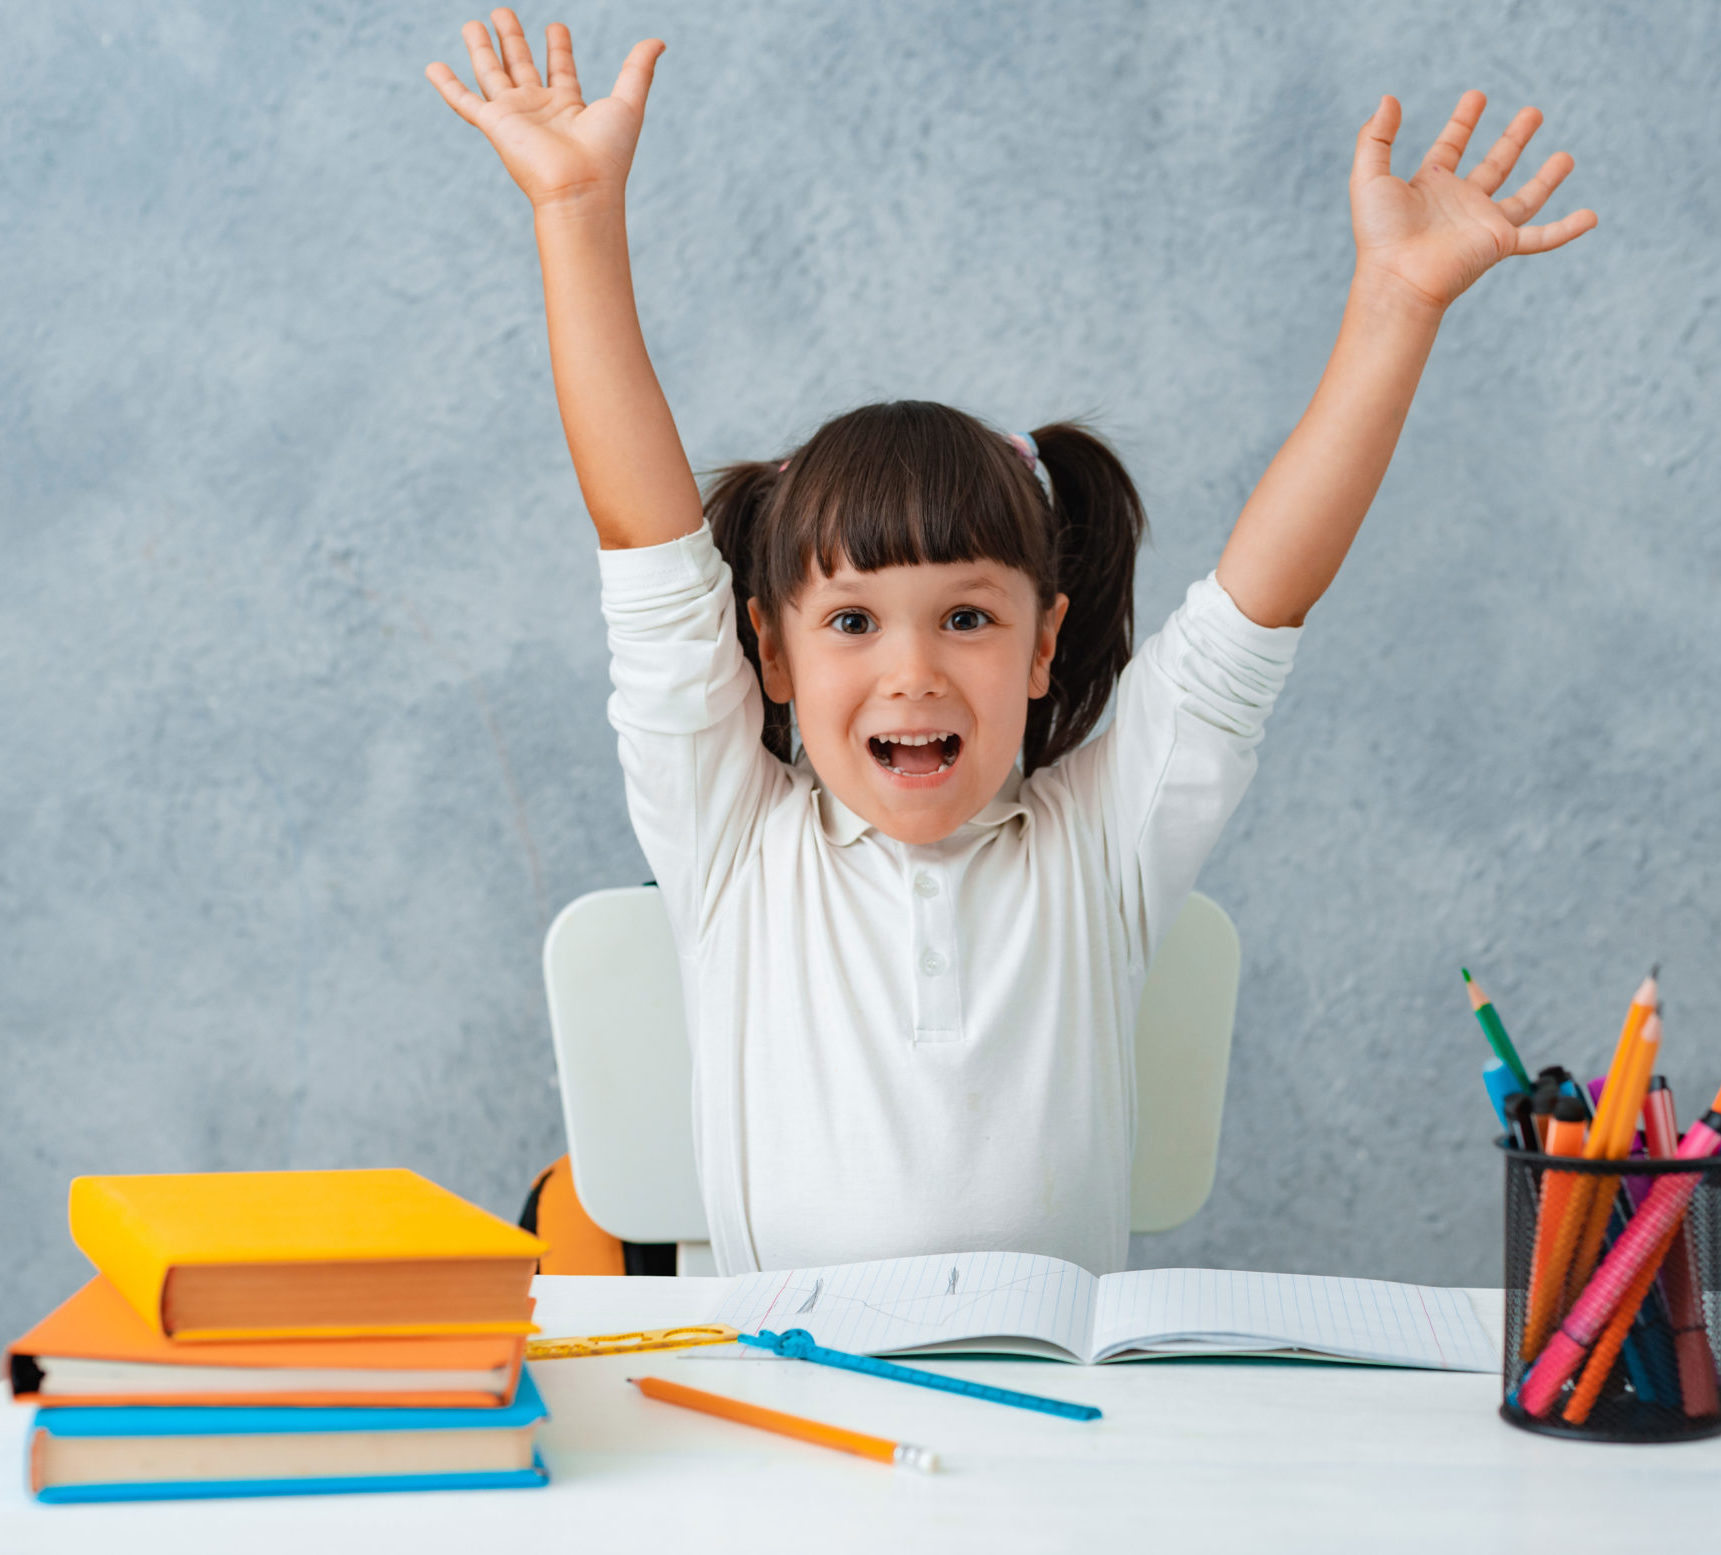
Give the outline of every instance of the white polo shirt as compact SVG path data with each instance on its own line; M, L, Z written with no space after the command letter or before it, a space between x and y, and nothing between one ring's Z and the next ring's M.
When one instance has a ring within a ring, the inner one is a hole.
M1286 677L1301 630L1252 624L1209 574L1124 669L1108 729L1025 781L1018 766L995 799L947 839L921 846L892 840L826 791L805 758L787 766L762 747L762 689L737 640L731 576L705 522L696 533L653 547L597 551L613 683L606 714L618 733L629 815L664 898L678 950L693 1069L694 1145L717 1266L722 1274L961 1250L1018 1250L1064 1257L1098 1274L1125 1268L1135 1127L1134 1020L1150 957L1253 775L1264 722Z

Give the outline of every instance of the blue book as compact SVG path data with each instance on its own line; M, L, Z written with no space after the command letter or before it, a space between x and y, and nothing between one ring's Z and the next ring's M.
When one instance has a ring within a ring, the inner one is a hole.
M504 1409L224 1407L55 1407L36 1411L26 1449L28 1481L37 1499L47 1503L417 1490L534 1487L547 1483L547 1472L532 1442L537 1424L549 1415L528 1370L522 1370L515 1401Z

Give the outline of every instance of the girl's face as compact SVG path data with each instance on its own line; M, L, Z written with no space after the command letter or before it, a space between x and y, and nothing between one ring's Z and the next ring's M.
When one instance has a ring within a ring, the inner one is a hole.
M1062 593L1042 618L1029 576L991 560L893 567L863 574L844 559L833 577L815 571L796 603L785 609L780 634L772 634L753 598L747 607L758 638L763 690L774 702L793 702L802 744L821 781L850 809L899 842L928 844L949 835L996 797L1020 752L1029 700L1046 694L1057 634L1069 602Z

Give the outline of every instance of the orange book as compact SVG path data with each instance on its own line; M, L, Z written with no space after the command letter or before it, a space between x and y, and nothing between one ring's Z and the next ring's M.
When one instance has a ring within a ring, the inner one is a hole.
M404 1168L78 1177L71 1184L69 1212L71 1238L147 1323L167 1337L183 1341L469 1334L531 1334L529 1283L548 1244Z
M473 1408L508 1406L517 1388L525 1344L522 1336L499 1336L216 1342L188 1345L165 1338L148 1325L106 1279L98 1275L8 1348L4 1360L14 1399L41 1407L151 1405Z

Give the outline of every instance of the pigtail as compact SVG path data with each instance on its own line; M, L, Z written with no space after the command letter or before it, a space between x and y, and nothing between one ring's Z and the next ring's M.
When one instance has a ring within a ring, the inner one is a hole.
M748 600L760 591L753 585L764 513L783 478L776 462L742 462L723 467L702 504L717 549L731 569L738 639L760 685L764 711L761 739L767 750L787 764L792 761L792 709L790 705L765 698L757 638L748 610Z
M1136 554L1148 530L1142 501L1122 462L1103 441L1079 423L1061 421L1033 431L1040 459L1050 479L1057 560L1057 588L1071 600L1058 636L1047 695L1030 701L1023 743L1023 774L1053 763L1080 745L1097 723L1133 651L1133 585Z

